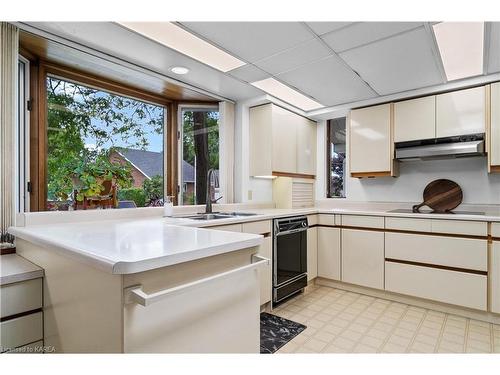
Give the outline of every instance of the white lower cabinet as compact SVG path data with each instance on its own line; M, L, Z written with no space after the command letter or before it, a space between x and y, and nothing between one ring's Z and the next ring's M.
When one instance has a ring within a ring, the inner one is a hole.
M342 281L363 286L380 289L384 289L384 233L376 231L342 229Z
M318 276L318 236L317 227L307 229L307 269L308 281L312 280Z
M331 227L318 227L318 262L317 260L318 266L317 268L318 276L330 279L337 280L341 280L341 256L340 229Z
M259 269L260 287L260 305L264 304L271 301L272 289L272 268L271 261L268 265L264 265ZM263 244L259 248L258 255L259 255L268 259L272 259L272 237L265 237Z
M391 262L386 262L385 267L385 284L386 290L399 293L442 302L481 310L487 310L487 276L483 275L429 267Z
M491 311L495 313L500 313L500 242L496 241L493 241L492 248L490 263L490 275L491 281L490 285L491 291L490 290L491 302Z

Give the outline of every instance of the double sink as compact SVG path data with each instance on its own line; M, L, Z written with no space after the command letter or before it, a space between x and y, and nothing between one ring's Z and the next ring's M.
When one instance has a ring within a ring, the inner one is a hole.
M223 219L232 218L245 217L257 215L258 214L253 213L235 212L217 212L213 213L202 213L194 215L189 216L185 216L182 218L186 218L196 220L212 220Z

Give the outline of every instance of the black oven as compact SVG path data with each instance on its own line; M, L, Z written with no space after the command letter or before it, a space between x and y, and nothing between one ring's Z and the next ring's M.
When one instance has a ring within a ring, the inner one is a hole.
M273 250L273 303L277 303L294 294L303 290L307 283L307 230L308 228L307 217L301 215L300 217L284 218L274 220L273 236L274 237Z

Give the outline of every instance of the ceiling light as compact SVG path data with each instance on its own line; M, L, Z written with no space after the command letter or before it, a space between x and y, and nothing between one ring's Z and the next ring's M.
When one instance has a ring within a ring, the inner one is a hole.
M483 74L484 25L484 22L443 22L433 25L434 32L439 49L444 68L448 81L479 75Z
M120 22L119 24L146 37L162 44L183 54L224 72L229 71L244 65L244 62L174 24L170 22Z
M185 67L179 66L175 66L170 69L173 73L181 75L187 74L189 71L189 69Z
M323 105L315 101L293 89L282 83L273 78L269 78L251 83L254 86L288 103L305 111L307 111L323 107Z

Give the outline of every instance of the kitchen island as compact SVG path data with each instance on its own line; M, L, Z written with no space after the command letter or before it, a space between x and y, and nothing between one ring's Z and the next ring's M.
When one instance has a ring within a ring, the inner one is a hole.
M161 217L133 220L113 220L14 227L9 230L15 235L18 253L44 269L44 345L56 352L99 352L103 353L164 352L234 352L259 353L259 283L257 268L268 261L255 255L263 237L259 235L168 225Z

